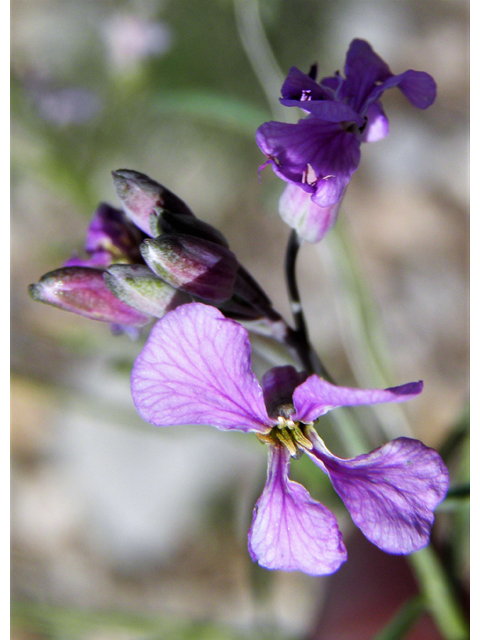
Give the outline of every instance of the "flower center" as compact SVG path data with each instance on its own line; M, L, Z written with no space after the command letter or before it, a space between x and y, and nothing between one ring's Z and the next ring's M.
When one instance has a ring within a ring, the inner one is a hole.
M286 447L293 458L298 459L303 453L305 449L311 450L313 446L311 442L304 434L304 430L308 425L294 421L290 418L279 415L277 418L277 423L268 434L256 434L258 439L262 442L268 444L281 444Z
M348 133L353 133L351 134L357 135L359 131L359 126L356 122L352 121L342 121L340 124L344 131Z

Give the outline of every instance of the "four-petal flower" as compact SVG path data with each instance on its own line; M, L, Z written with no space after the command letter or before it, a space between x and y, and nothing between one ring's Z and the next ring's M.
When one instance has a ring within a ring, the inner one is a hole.
M190 424L208 424L223 430L254 432L269 448L269 462L266 486L255 508L249 536L249 550L253 559L268 569L299 570L314 575L332 574L347 558L346 550L334 516L327 508L311 498L306 489L288 478L290 459L305 453L331 478L334 488L343 500L356 524L374 544L391 553L410 553L428 544L435 506L445 497L448 486L448 472L438 453L414 439L399 438L370 453L346 460L337 457L330 452L313 428L313 422L328 411L341 406L405 401L420 393L423 385L417 382L383 390L363 390L335 386L316 376L298 372L291 366L276 367L265 373L261 386L251 370L251 350L247 331L235 321L225 318L218 309L193 302L168 313L155 326L132 371L132 395L136 408L144 419L158 426Z
M319 83L295 67L291 68L281 90L282 96L279 102L288 107L301 107L309 116L295 124L271 121L261 125L256 133L257 144L268 159L262 168L270 163L276 174L289 184L280 204L280 213L285 222L294 228L305 241L318 242L335 223L340 203L353 173L360 163L360 143L377 141L388 135L389 126L380 99L385 90L397 86L414 106L423 109L430 107L436 96L436 84L428 73L410 70L395 76L366 41L355 39L350 45L346 58L344 79L338 72L333 76L324 78Z

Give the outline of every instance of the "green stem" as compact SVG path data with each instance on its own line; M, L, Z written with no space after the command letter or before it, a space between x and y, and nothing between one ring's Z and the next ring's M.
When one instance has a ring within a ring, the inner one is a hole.
M446 640L468 640L468 628L442 565L432 546L428 546L421 550L410 555L408 559L415 573L416 577L426 601L427 607Z
M275 119L295 121L295 114L285 114L285 110L278 101L279 93L285 77L276 60L262 25L259 7L257 0L234 0L234 6L237 28L243 48L247 56L260 85L266 97L273 115Z

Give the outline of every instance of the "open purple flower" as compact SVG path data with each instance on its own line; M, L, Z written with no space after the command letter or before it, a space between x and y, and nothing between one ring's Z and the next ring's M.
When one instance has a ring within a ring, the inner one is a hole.
M328 411L341 406L406 401L421 392L423 384L416 382L384 390L362 390L335 386L316 376L298 372L291 366L275 367L265 374L261 386L251 370L251 351L247 331L213 307L191 303L170 312L157 322L132 371L132 395L136 408L144 419L158 426L190 424L208 424L223 430L253 432L270 448L266 487L256 505L249 535L249 550L253 560L268 569L299 570L312 575L332 574L346 560L347 554L335 517L328 509L312 498L304 487L288 478L290 459L305 453L330 477L335 489L343 500L356 524L375 545L390 553L405 554L419 549L428 543L436 505L445 497L448 485L448 472L438 453L414 439L399 438L367 454L345 460L332 454L313 428L313 422Z
M384 113L380 99L384 91L397 86L414 106L424 109L432 104L436 96L436 84L428 73L410 70L396 76L366 41L355 39L350 45L346 58L344 79L339 73L322 79L319 84L315 80L316 68L308 76L295 67L291 68L281 90L281 104L290 107L301 107L309 116L295 124L268 122L260 126L256 135L257 144L268 159L264 166L270 164L277 175L289 184L287 200L280 211L283 219L295 229L304 240L318 242L335 223L339 205L349 181L360 160L360 143L378 141L388 134L388 121ZM302 205L299 210L298 200L302 198Z

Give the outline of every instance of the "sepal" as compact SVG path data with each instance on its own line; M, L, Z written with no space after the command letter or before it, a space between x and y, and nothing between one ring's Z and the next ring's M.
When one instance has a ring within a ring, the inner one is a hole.
M150 227L155 236L166 234L182 234L189 235L218 244L227 248L229 247L228 242L221 232L211 225L201 220L194 216L187 216L156 207L150 221Z
M232 296L238 268L238 263L234 254L226 248L203 239L181 234L164 234L158 238L146 240L140 247L141 252L146 262L159 277L176 289L207 301L218 302L227 300Z
M124 210L128 217L149 236L153 235L150 228L150 215L156 206L180 214L194 216L187 205L177 196L169 190L144 174L133 170L120 169L112 172L115 188Z
M108 288L118 298L130 306L144 313L160 318L167 312L181 305L192 301L190 296L176 289L156 276L147 266L139 265L112 265L103 275Z

